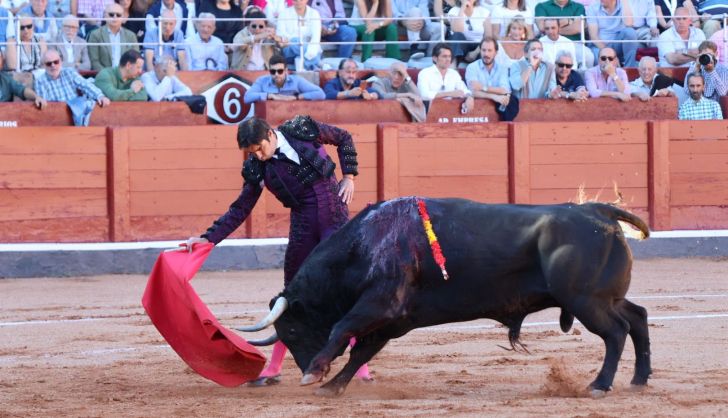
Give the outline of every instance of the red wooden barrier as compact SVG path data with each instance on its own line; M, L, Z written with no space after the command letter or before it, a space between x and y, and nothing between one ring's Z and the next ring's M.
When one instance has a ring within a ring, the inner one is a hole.
M113 130L112 150L114 189L111 218L114 241L172 239L181 239L201 233L220 215L226 211L229 205L239 194L242 184L241 170L242 152L237 149L235 128L224 126L191 127L117 128ZM232 235L236 237L246 237L246 228L241 228Z
M182 102L113 102L105 108L95 107L90 117L90 126L156 126L205 125L208 119L205 115L192 113L187 105ZM73 126L73 121L71 113L66 104L61 102L50 102L44 110L37 109L32 102L13 102L11 103L0 103L0 120L4 123L19 127L48 126Z
M100 128L30 128L0 129L0 177L2 181L0 194L0 242L46 242L109 241L107 209L107 168L106 129Z
M669 221L663 225L671 229L728 229L728 123L721 121L671 121L666 129L669 136L669 148L665 151L669 159L669 195L670 213Z
M317 120L331 124L376 123L390 122L405 123L412 121L410 116L397 100L379 100L375 101L353 100L327 100L325 101L292 101L288 102L280 101L274 101L256 102L255 107L255 116L265 119L271 124L276 125L299 114L309 115Z
M617 120L676 120L678 109L677 99L673 97L654 98L648 102L635 100L625 103L609 98L590 99L583 102L577 102L562 100L538 99L531 99L521 100L519 114L514 121L519 122L555 121L574 122L590 120L598 121ZM474 109L466 115L460 114L462 100L448 100L436 99L431 103L426 122L437 123L479 123L484 121L495 122L499 121L494 102L486 99L476 99Z
M589 197L607 201L615 200L612 190L615 181L629 208L650 219L652 229L728 229L728 123L724 121L616 121L612 122L551 122L468 124L375 124L341 125L353 133L359 154L360 167L352 215L371 202L406 195L463 197L486 202L551 203L577 200L580 185ZM243 157L235 144L235 127L203 126L197 127L53 128L0 129L0 242L77 241L115 241L184 238L201 232L237 198L241 185L240 169ZM288 235L288 211L266 192L246 224L233 235L237 237L275 237Z

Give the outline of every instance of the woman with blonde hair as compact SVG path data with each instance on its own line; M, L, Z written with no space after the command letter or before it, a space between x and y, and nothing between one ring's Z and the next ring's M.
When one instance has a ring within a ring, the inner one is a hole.
M506 37L499 41L500 47L498 51L497 60L505 65L509 65L514 62L519 60L523 57L525 53L523 48L528 38L527 35L526 21L521 17L517 16L511 20L506 29Z
M507 27L509 23L516 17L520 17L524 19L526 24L526 33L527 39L533 38L534 9L530 8L526 0L503 0L502 4L494 7L491 13L491 18L493 35L496 39L500 39L506 36L508 32Z

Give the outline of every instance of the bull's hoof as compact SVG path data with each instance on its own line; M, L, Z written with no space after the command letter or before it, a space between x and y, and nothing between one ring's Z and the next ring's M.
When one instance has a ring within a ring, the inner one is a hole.
M327 397L332 398L337 397L343 394L345 387L332 387L322 386L315 391L315 395L323 397Z
M600 399L605 397L608 391L604 390L591 388L590 391L590 396L594 399Z
M300 384L302 386L310 385L322 381L323 377L323 374L318 374L306 373L302 378Z

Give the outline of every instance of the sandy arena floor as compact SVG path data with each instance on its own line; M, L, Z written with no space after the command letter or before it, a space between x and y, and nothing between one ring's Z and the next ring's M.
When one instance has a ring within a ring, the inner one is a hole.
M165 343L144 312L139 302L146 282L145 276L106 276L70 279L0 279L0 417L59 416L100 417L133 416L137 417L316 416L467 416L670 417L728 417L728 261L692 260L652 260L635 262L630 298L649 310L654 372L648 388L639 394L628 390L635 356L629 338L611 394L602 399L591 399L585 389L600 367L604 351L602 341L578 324L567 334L560 333L557 310L549 310L527 317L521 338L532 354L506 352L497 345L507 345L506 330L488 320L417 330L389 344L370 364L376 379L374 383L353 382L343 396L334 400L313 396L314 387L299 387L300 372L288 355L282 384L268 388L223 388L193 373ZM248 324L262 316L269 300L282 286L281 270L226 273L202 273L191 283L226 326ZM342 366L339 360L331 371Z

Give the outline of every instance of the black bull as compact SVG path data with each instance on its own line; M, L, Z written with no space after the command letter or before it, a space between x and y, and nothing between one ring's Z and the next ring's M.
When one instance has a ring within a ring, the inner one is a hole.
M575 316L590 331L605 340L606 352L602 368L590 386L595 396L610 390L627 335L631 337L637 354L632 385L645 385L651 373L647 310L625 299L630 282L632 257L618 220L630 223L648 236L648 227L640 218L611 205L595 203L534 206L526 205L488 205L460 199L424 199L445 258L450 280L445 280L433 257L414 198L401 198L368 207L312 252L288 287L271 302L273 312L255 330L274 321L277 335L290 350L297 364L304 373L302 384L318 383L325 377L334 358L342 354L352 336L358 339L344 368L320 389L322 393L341 394L359 368L379 352L390 339L401 337L412 329L446 323L489 318L508 326L511 345L517 345L522 322L528 314L552 307L561 307L560 325L564 332L569 331Z

